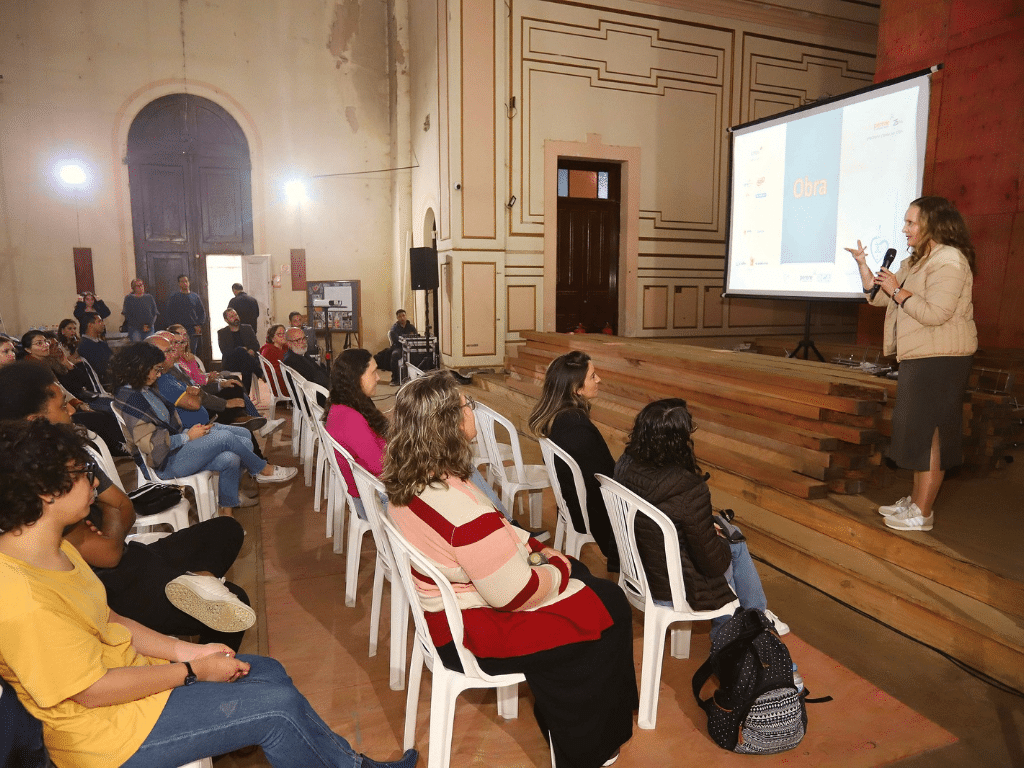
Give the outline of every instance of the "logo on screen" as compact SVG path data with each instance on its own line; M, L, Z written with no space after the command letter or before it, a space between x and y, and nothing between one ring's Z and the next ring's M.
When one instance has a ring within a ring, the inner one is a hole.
M827 184L825 179L814 181L806 176L802 179L795 179L793 189L793 196L797 198L819 196L827 195Z

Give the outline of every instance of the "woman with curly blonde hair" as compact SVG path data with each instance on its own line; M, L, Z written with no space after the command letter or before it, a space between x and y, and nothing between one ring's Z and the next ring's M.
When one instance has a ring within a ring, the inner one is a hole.
M488 674L523 673L534 694L537 722L553 745L557 764L565 768L592 768L610 764L632 734L633 712L639 702L632 660L632 616L623 593L614 583L593 577L581 563L545 546L508 522L473 483L470 442L476 435L473 400L460 392L451 376L437 373L405 384L396 397L382 477L389 498L391 517L411 545L431 560L453 583L465 625L464 643ZM448 668L462 669L435 585L419 580L420 597L438 654Z

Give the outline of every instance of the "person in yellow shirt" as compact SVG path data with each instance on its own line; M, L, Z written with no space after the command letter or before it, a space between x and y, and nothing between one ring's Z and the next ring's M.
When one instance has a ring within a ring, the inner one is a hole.
M333 733L296 689L278 661L258 656L237 656L224 644L198 645L161 635L115 613L107 605L102 584L63 536L64 529L87 516L94 494L96 465L85 450L84 439L69 426L36 420L0 423L0 595L0 675L11 684L28 712L43 723L44 740L55 764L87 768L176 766L258 743L274 768L321 766L356 768L383 765L412 768L418 759L415 750L408 750L399 762L381 764L355 752L345 739Z

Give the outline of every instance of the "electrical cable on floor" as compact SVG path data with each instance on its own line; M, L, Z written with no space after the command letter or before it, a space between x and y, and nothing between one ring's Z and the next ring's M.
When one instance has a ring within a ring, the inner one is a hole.
M767 566L792 579L816 591L848 609L934 652L943 657L962 670L980 681L1008 694L1024 699L1024 692L1010 686L973 667L965 662L934 646L928 644L844 601L809 582L764 559L765 558L751 554L752 559Z

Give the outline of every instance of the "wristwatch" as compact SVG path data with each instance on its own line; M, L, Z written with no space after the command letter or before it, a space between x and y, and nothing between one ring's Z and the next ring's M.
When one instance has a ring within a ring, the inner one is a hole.
M540 552L533 552L528 556L528 561L531 566L538 566L548 564L550 560L545 555Z
M902 289L902 287L898 285L891 295L891 298L898 303L899 303L896 298L898 294Z
M183 685L188 686L199 681L191 666L189 662L185 661L187 662L183 662L186 668L187 672L186 676L185 676Z

